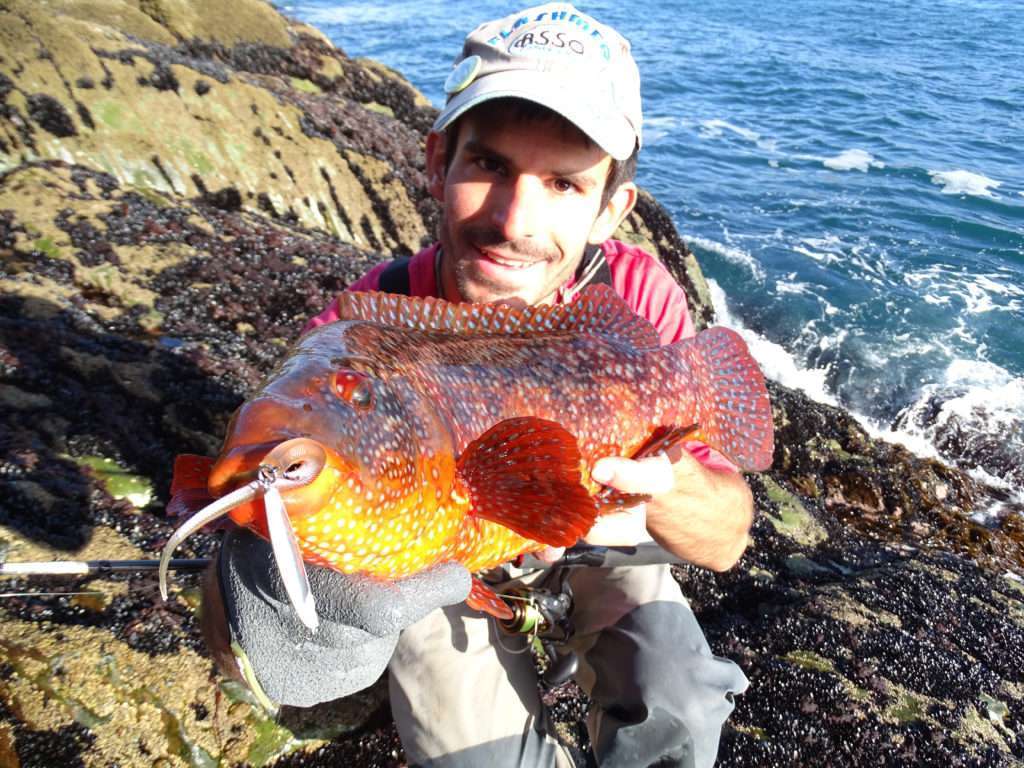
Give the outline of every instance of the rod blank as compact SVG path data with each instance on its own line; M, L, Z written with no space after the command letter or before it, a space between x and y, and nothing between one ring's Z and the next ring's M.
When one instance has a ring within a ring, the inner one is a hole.
M128 572L142 572L159 569L159 560L117 560L12 562L0 563L0 576L78 576ZM202 571L212 560L205 558L197 559L172 559L169 564L170 569L182 571Z

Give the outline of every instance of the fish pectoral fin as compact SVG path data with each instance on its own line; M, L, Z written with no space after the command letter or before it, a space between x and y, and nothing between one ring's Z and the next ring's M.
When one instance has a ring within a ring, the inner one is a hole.
M665 426L657 428L643 445L637 449L630 458L637 460L664 452L690 438L695 438L699 430L699 424L684 426ZM622 492L610 487L605 487L593 496L602 514L637 506L651 500L650 495L628 493Z
M165 510L168 517L181 518L188 518L211 503L215 498L208 492L207 481L211 470L215 462L213 458L189 454L180 454L175 459L171 487L171 498Z
M514 615L510 607L488 586L474 575L470 593L465 602L471 608L486 613L499 619L506 620L512 619Z
M532 417L522 417L501 421L471 443L459 459L458 476L469 493L472 515L500 524L525 537L550 546L570 546L589 531L597 515L597 506L581 481L582 458L574 436L556 422Z
M172 480L170 491L172 497L180 491L199 489L206 491L208 478L216 460L213 458L190 454L180 454L175 459Z

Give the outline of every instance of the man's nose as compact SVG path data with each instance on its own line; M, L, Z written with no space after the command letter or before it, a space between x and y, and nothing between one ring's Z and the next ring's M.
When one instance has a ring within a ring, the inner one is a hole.
M501 198L492 213L492 222L502 233L507 241L536 236L543 205L543 189L539 179L523 174L510 179Z

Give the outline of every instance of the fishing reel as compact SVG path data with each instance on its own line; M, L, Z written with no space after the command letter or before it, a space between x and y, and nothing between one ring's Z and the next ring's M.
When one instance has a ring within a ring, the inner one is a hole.
M499 628L507 635L525 635L529 639L527 647L538 643L546 661L546 668L541 677L541 685L546 690L556 687L570 679L578 670L579 662L577 654L569 648L559 651L557 646L565 642L572 636L574 629L569 614L572 607L572 591L567 581L562 583L561 591L557 592L539 588L515 587L501 594L502 598L513 612L512 618L497 621Z

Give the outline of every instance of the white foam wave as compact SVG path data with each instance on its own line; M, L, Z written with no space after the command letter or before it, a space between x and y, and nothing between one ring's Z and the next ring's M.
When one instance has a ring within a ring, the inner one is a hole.
M871 168L881 169L885 167L884 163L875 159L870 153L860 149L848 149L834 157L826 158L822 161L824 166L830 169L838 171L850 171L854 170L866 172Z
M739 136L751 142L756 142L762 137L759 133L755 131L737 126L725 120L719 119L701 121L701 136L705 138L719 138L727 131Z
M956 359L948 366L942 381L924 388L918 401L903 412L897 424L884 424L847 407L848 412L875 438L902 445L918 456L962 464L968 474L986 486L1003 491L1006 499L974 513L975 519L984 522L1002 515L1007 504L1017 508L1024 506L1024 486L1017 471L1004 478L993 473L1001 468L982 466L977 456L943 455L937 446L937 437L952 426L970 439L971 435L981 439L983 452L994 435L1017 435L1012 440L1020 443L1024 418L1024 378L1014 377L1000 367L984 361ZM818 402L834 406L839 404L826 385L828 369L807 368L782 347L746 327L730 310L723 289L713 280L708 280L709 288L718 323L736 330L744 339L766 377L788 387L799 390ZM846 333L841 331L836 337L819 339L821 349L839 346ZM1024 445L1011 445L1008 455L1024 452ZM996 464L1006 462L1005 455L993 457Z
M959 440L968 442L977 437L992 439L997 436L1001 447L1009 456L1024 450L1021 444L1024 419L1024 377L1015 376L996 364L984 360L956 358L950 362L941 380L923 388L916 402L902 412L895 428L873 426L872 434L902 444L921 456L934 457L956 462L959 456L942 456L936 446L941 435L950 431L962 436ZM1001 477L979 465L968 469L968 474L985 484L1006 491L1013 505L1024 505L1024 487L1012 477ZM1000 504L993 508L979 512L976 516L981 519L1000 513Z
M976 282L970 281L964 286L967 291L963 298L966 303L966 311L970 314L976 315L989 312L998 308L994 302L991 295L984 286Z
M913 453L924 458L941 458L933 442L927 437L921 433L882 424L868 417L860 416L859 421L871 437L904 446Z
M765 376L786 386L803 391L814 400L831 405L837 405L836 400L827 392L826 381L827 370L819 369L809 369L800 365L792 355L781 346L767 339L748 328L730 312L725 294L715 280L709 278L708 283L717 323L733 329L742 336L754 358L758 361Z
M746 268L758 281L763 281L765 277L764 269L754 256L745 250L702 237L689 237L685 240L691 245L719 255L730 262Z
M804 282L800 282L794 281L795 274L790 274L784 279L776 281L775 286L776 293L780 294L788 294L792 295L811 294L811 284Z
M994 275L981 273L974 276L975 283L982 289L990 294L1005 297L1024 297L1024 287L1010 282L1004 276L996 274Z
M665 130L681 126L685 124L685 120L676 116L668 115L662 116L644 116L643 127L650 126Z
M833 234L828 234L824 237L817 238L815 237L806 237L801 239L801 241L811 247L817 248L837 254L841 254L844 252L845 244L839 237Z
M837 263L841 261L840 257L834 254L815 251L801 245L794 245L791 249L795 252L808 257L820 263L827 264Z
M967 387L967 392L961 397L948 401L947 406L953 408L953 412L964 417L979 407L987 408L999 422L992 422L1006 425L1020 420L1024 414L1024 378L1014 376L1000 366L985 360L969 360L960 358L951 362L944 375L944 384L951 388Z
M656 116L652 117L645 117L643 125L643 143L648 146L660 143L664 139L669 136L676 130L685 125L685 120L674 116Z
M957 269L941 264L934 265L907 272L902 277L903 282L917 291L927 303L939 306L962 306L963 314L976 315L997 311L1015 313L1024 308L1024 287L1014 283L1004 275L997 273L977 273Z
M947 171L928 170L932 183L943 187L941 191L946 194L967 195L992 198L998 197L990 190L1002 186L1001 182L980 174L958 169Z
M306 22L317 26L357 24L372 16L380 24L396 24L407 21L408 10L400 6L388 7L388 4L354 3L343 5L320 6L316 4L300 3L283 5L283 10L290 15L300 16Z
M844 243L836 236L830 234L822 238L813 238L809 237L801 238L798 244L792 246L793 251L810 258L820 263L827 265L841 262L845 256Z
M653 146L661 143L664 139L670 135L670 131L651 127L645 125L643 129L643 144L647 147Z
M916 455L925 458L931 458L955 464L958 457L943 455L934 443L936 428L947 423L952 415L944 410L939 416L939 421L935 427L925 429L907 424L901 420L900 425L881 424L874 420L861 414L853 414L871 437L903 446ZM984 485L1003 491L1007 494L1008 503L1016 507L1024 506L1024 488L989 472L980 466L963 470L970 476ZM980 522L985 522L1001 515L1006 503L997 501L990 506L976 511L971 517ZM912 408L923 408L928 401L926 396ZM987 423L978 427L986 430L991 429ZM950 410L955 410L960 406L954 405Z
M760 133L751 129L741 127L722 119L711 119L700 122L699 134L701 138L719 138L728 132L756 145L757 147L770 153L776 153L778 143L777 140L763 137ZM776 162L773 167L778 167Z

